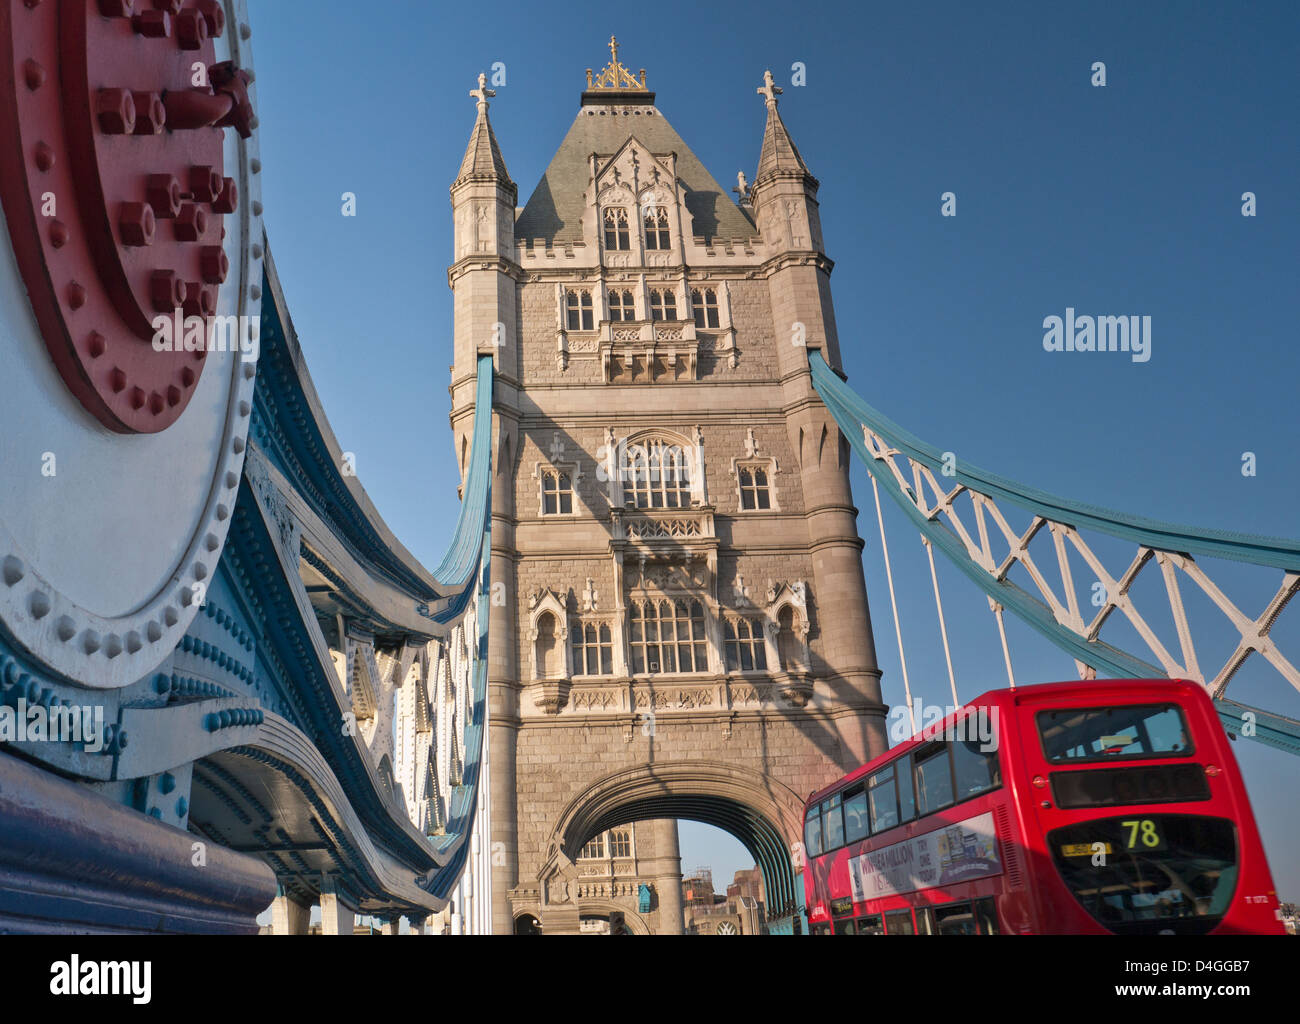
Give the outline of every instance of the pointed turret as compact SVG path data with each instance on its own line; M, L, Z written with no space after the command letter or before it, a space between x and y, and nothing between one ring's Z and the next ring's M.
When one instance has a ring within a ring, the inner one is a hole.
M767 121L758 166L755 185L776 172L793 172L812 176L780 117L776 96L782 93L782 89L774 85L773 77L770 70L765 72L764 86L757 89L758 93L765 96L767 108Z
M492 177L511 184L508 172L491 126L488 114L488 98L495 96L495 91L486 88L486 75L480 72L478 89L470 91L470 95L477 99L477 118L456 181L456 185L471 177Z

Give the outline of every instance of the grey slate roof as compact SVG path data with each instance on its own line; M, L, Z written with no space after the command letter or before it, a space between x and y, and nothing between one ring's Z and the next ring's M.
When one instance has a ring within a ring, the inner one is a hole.
M583 106L515 224L515 239L543 239L550 243L582 240L581 219L589 176L588 156L593 151L603 157L613 155L632 135L653 154L677 153L677 174L684 184L686 206L693 219L693 234L709 240L751 238L759 233L749 216L731 200L659 111L650 105L620 108L639 112L619 113L594 105Z

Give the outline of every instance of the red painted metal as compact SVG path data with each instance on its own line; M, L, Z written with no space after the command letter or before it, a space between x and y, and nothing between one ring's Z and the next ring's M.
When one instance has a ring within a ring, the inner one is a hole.
M68 0L59 3L0 0L0 193L15 253L44 341L64 381L89 412L113 431L152 433L166 429L182 415L202 371L205 353L155 350L153 318L181 307L187 315L211 316L230 264L221 249L224 215L237 211L238 188L223 172L223 129L230 125L247 138L256 122L246 90L252 76L226 62L217 65L212 41L225 31L224 9L217 0ZM209 85L195 86L196 65L200 65Z

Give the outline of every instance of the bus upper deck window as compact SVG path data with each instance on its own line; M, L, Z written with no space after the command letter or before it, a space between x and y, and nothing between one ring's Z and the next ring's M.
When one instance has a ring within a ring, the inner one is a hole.
M899 824L899 820L894 766L892 765L871 776L868 781L872 832L880 832Z
M1162 757L1188 757L1194 750L1183 712L1174 704L1152 705L1148 704L1052 710L1037 713L1036 720L1044 752L1048 760L1056 763Z
M822 808L823 812L824 844L824 849L831 850L844 844L844 828L840 802L840 795L836 794L823 803Z
M869 830L867 807L867 797L863 788L859 787L845 794L843 804L845 828L845 841L850 844L859 841L868 836Z
M896 764L896 774L901 823L912 820L915 816L915 805L911 758L905 755Z
M940 743L929 749L916 754L916 778L918 814L926 814L953 803L953 784L948 744Z
M817 807L813 807L809 812L805 824L805 845L808 856L819 856L822 852L821 818Z

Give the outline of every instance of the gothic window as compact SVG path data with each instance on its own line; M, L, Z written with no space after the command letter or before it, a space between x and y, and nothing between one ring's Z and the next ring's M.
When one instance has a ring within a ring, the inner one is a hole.
M771 499L767 468L762 466L740 466L738 472L742 509L751 510L766 510L771 508Z
M607 623L583 623L574 621L571 633L572 639L573 670L575 675L611 675L613 671L613 656L612 635L610 627Z
M697 600L648 599L633 602L629 608L632 669L633 674L654 673L687 673L707 671L707 645L703 605Z
M558 678L563 675L563 651L558 641L556 618L548 611L537 620L537 638L535 644L535 658L538 677L544 679Z
M656 441L625 445L623 472L624 501L640 508L672 508L689 507L691 500L690 460L687 452L681 445Z
M572 514L574 497L572 479L568 473L558 470L545 470L542 474L542 515Z
M652 319L656 321L666 320L673 321L677 320L676 297L674 292L666 290L652 290L651 295L651 303Z
M661 206L646 206L643 211L645 234L645 246L647 250L669 250L669 229L668 214L666 208Z
M801 653L801 644L798 636L795 610L789 605L785 605L778 615L778 626L776 644L780 667L784 670L789 671L800 667Z
M609 295L610 321L630 321L635 319L635 306L632 292L628 290L610 290Z
M739 618L726 620L724 641L727 671L740 671L767 670L766 648L764 640L761 620L754 618Z
M567 326L568 330L576 330L589 331L594 329L592 296L590 291L582 290L569 290L566 294Z
M712 288L705 289L693 289L691 293L691 299L694 312L694 320L696 328L718 328L720 324L718 299L716 290Z
M631 840L629 831L625 829L614 829L609 832L611 858L631 858Z
M583 848L580 854L580 859L603 859L605 855L604 850L604 833L601 833L586 844Z
M606 251L626 251L630 249L628 215L626 209L620 208L607 208L604 212L604 244Z

